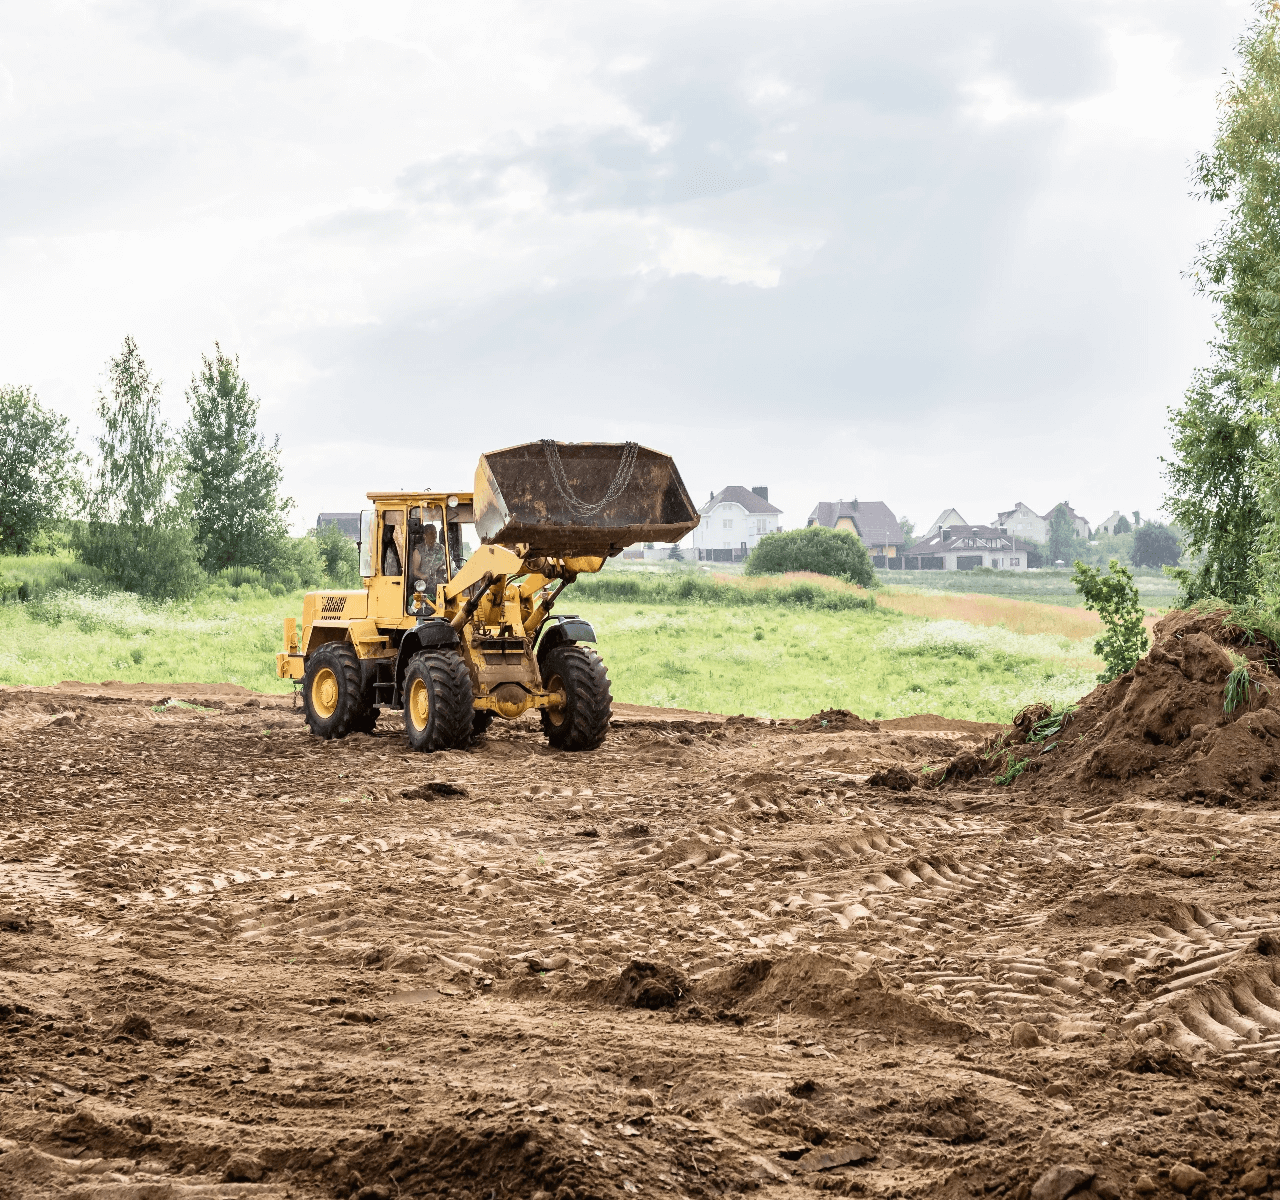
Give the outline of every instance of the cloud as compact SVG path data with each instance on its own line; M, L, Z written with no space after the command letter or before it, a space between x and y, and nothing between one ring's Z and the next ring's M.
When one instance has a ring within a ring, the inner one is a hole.
M644 437L677 453L693 489L768 482L793 520L830 495L876 496L920 518L951 504L976 517L1021 497L1046 507L1068 493L1083 511L1157 507L1163 414L1202 355L1212 316L1179 275L1216 215L1187 197L1186 161L1213 137L1213 94L1249 10L1241 3L1095 1L1058 9L997 0L677 5L652 0L618 11L568 4L473 6L60 2L0 17L0 359L14 382L31 382L87 428L100 365L131 332L165 380L175 417L184 383L214 339L238 352L287 451L288 488L310 512L356 504L366 489L422 477L465 479L479 451L528 436Z

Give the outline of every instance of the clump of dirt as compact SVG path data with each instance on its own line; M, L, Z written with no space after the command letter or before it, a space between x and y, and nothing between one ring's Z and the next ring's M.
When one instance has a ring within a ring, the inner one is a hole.
M936 778L949 784L992 778L1016 791L1031 790L1078 805L1082 796L1103 801L1140 792L1153 798L1226 804L1264 796L1280 781L1280 714L1271 702L1280 696L1277 647L1266 638L1233 622L1228 610L1172 612L1155 625L1151 652L1120 678L1096 688L1059 721L1046 705L1032 705L1019 713L1012 726L989 738L978 755L958 755ZM1250 682L1245 696L1231 712L1224 711L1228 677L1241 658L1247 663Z
M878 732L881 726L875 721L867 720L848 710L840 709L827 709L799 721L778 723L791 731L810 733L814 732L829 733L852 732Z
M896 978L875 968L859 971L825 955L811 952L791 954L781 958L757 957L710 971L698 979L694 992L695 999L705 1007L764 1015L783 1013L856 1023L865 1029L890 1029L899 1039L934 1038L966 1040L982 1031L931 1002L918 998Z
M588 985L586 992L590 998L628 1008L637 1008L653 1010L673 1008L689 993L690 986L687 977L679 970L667 964L642 960L633 960L616 976Z
M885 769L872 774L868 780L868 785L872 787L882 787L897 791L909 791L919 781L916 773L909 770L900 764L893 764Z

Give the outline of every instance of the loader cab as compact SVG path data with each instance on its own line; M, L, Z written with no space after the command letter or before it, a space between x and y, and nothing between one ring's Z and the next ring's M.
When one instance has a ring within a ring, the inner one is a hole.
M366 561L362 545L362 568L370 598L370 614L381 628L408 628L424 613L432 613L439 585L449 582L480 544L474 528L472 497L468 494L400 493L369 494L376 507L369 515L370 556Z

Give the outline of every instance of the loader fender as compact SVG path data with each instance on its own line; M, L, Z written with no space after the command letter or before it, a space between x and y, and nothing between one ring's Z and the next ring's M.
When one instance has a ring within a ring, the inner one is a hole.
M559 646L582 641L593 642L597 640L594 630L589 622L575 615L550 616L540 630L536 648L536 655L540 670L547 653Z
M459 635L444 618L427 618L405 633L400 645L395 667L396 694L399 695L404 676L411 658L420 651L426 649L439 649L459 646Z

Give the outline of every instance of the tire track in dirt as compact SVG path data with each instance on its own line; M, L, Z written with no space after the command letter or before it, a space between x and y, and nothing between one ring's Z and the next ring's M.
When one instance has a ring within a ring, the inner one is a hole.
M0 795L16 798L0 831L0 1032L0 1183L24 1195L330 1195L485 1195L500 1182L518 1196L711 1195L821 1187L873 1195L1017 1194L1053 1162L1080 1159L1124 1189L1180 1156L1231 1185L1263 1158L1280 1041L1280 991L1270 936L1280 936L1277 808L1211 813L1149 803L1041 807L996 791L959 798L868 787L874 773L943 759L978 737L951 730L801 733L748 721L631 715L595 755L550 754L532 726L501 728L469 752L413 756L393 720L338 745L310 740L286 705L219 697L206 711L128 699L9 692L0 706ZM1039 1046L1010 1045L1020 1022L1034 1029Z

